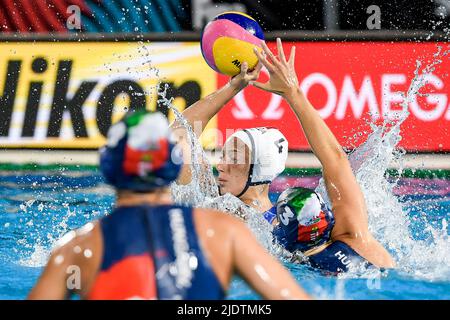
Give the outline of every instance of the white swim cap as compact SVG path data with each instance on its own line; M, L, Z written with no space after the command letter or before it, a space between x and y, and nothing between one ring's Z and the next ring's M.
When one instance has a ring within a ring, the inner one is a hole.
M246 187L245 188L238 197L243 194L247 190L249 186L269 183L273 181L278 175L284 171L288 153L288 142L284 135L277 129L265 127L259 127L257 128L253 128L241 130L236 132L227 139L227 142L234 138L238 138L249 148L251 155L251 162L249 175Z

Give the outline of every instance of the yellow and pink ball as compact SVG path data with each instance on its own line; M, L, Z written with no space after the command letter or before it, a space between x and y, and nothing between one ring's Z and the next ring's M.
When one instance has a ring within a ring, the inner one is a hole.
M264 39L263 31L258 22L248 15L238 12L225 12L217 16L205 26L201 39L201 48L203 56L210 67L216 71L229 76L237 75L240 71L240 67L243 62L247 62L250 70L256 66L258 59L253 50L256 46L261 51L261 43Z

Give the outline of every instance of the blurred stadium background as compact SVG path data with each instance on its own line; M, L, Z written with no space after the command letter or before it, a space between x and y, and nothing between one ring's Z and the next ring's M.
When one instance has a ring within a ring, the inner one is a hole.
M1 32L56 32L63 33L70 32L66 27L66 22L70 14L66 9L73 4L80 8L82 32L177 32L201 30L204 24L220 12L231 10L235 10L247 13L259 21L263 28L268 31L281 30L367 30L366 22L368 16L365 10L372 5L379 6L383 15L382 22L382 30L429 30L433 29L442 30L450 25L450 3L446 0L399 0L395 1L363 0L259 0L230 1L214 0L119 0L112 1L98 0L1 0L0 27Z
M248 0L240 1L184 0L0 0L0 162L5 167L13 163L23 165L33 163L96 164L96 149L103 144L105 134L110 125L130 108L158 108L170 118L172 113L158 100L158 90L167 86L167 97L174 98L174 104L181 110L225 84L229 80L211 70L203 60L198 43L202 27L218 13L231 10L246 12L260 22L270 46L277 35L285 40L285 47L298 46L297 65L303 88L346 148L351 149L363 141L370 132L369 122L381 123L386 117L394 117L401 101L397 91L406 92L419 59L425 65L430 62L440 46L449 50L450 0L383 1L377 0ZM410 107L411 115L402 127L403 132L400 147L407 151L406 167L450 169L450 132L450 103L449 56L440 56L442 62L431 75L425 91L431 94L427 97L418 97ZM291 142L290 166L317 167L299 127L289 109L278 97L259 93L253 88L248 88L227 105L201 139L206 149L213 150L223 142L226 129L265 125L280 127Z

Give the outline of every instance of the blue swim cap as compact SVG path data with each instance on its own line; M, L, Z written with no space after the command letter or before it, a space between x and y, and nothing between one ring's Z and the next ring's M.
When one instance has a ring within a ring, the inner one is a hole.
M168 185L177 178L182 165L182 158L180 150L176 146L170 131L167 118L161 113L143 110L127 113L122 120L112 125L107 134L107 143L100 151L100 169L108 183L119 189L130 190L137 192L146 192Z

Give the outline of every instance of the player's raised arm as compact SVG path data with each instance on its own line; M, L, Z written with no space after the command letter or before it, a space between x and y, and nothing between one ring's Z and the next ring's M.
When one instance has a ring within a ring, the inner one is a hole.
M255 50L261 63L268 69L270 77L269 81L265 83L254 82L253 85L267 91L279 94L285 98L298 118L310 146L312 150L322 165L324 179L337 221L334 233L355 233L366 232L368 228L367 218L364 198L352 170L346 154L331 131L301 90L299 86L294 64L295 60L295 47L292 48L288 61L283 51L281 40L277 38L278 57L271 52L265 43L263 43L264 55ZM353 212L350 219L347 212ZM337 222L345 216L345 220ZM343 211L346 215L340 215Z
M182 114L187 120L191 126L195 125L200 127L202 132L208 123L225 105L228 102L238 93L248 85L250 81L256 80L259 76L261 68L260 64L257 65L254 70L248 71L248 65L245 61L241 66L241 72L230 80L231 81L215 92L207 96L193 104L184 110ZM170 125L174 128L179 127L176 121Z
M182 114L186 119L196 134L200 135L204 130L209 121L238 93L248 85L250 81L256 80L259 76L261 66L259 63L252 72L248 70L248 65L245 61L241 66L241 73L232 78L229 83L220 89L195 103L186 109ZM191 149L185 128L178 121L174 121L170 126L174 134L178 144L183 149L183 155L184 165L177 181L180 184L188 184L191 180L191 173L190 169L191 159Z

